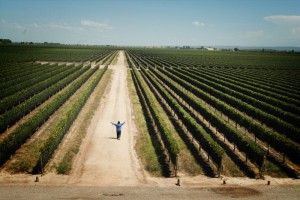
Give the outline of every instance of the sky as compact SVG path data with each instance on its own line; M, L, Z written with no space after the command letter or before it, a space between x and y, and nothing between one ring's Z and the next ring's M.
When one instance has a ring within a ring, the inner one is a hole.
M0 38L9 39L15 42L52 42L70 44L111 45L134 46L230 46L289 46L300 47L300 0L0 0Z

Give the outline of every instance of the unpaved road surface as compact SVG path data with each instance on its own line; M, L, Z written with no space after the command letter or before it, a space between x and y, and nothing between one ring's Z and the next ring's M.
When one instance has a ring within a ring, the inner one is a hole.
M111 78L111 84L108 88L106 95L102 102L88 131L86 139L81 149L80 150L81 152L75 162L70 178L69 183L73 183L81 185L118 186L137 186L144 182L143 172L142 171L134 151L134 147L133 138L136 133L136 130L132 116L131 104L127 87L127 70L124 63L124 52L120 51L116 65L108 67L113 70ZM110 123L112 122L117 123L117 121L125 122L122 128L122 133L121 140L117 140L115 126Z
M166 200L181 200L185 199L206 200L218 199L219 200L237 199L250 200L259 200L257 199L266 200L274 199L295 200L299 200L300 195L299 188L293 186L275 187L270 186L252 187L250 188L225 186L223 187L205 187L193 188L171 187L104 187L82 186L2 186L0 185L0 200L15 199L27 200L32 199L37 199L48 200L53 199L76 200L80 200L84 199L88 200L95 199L120 199L131 200L135 199L150 200L157 200L161 199Z

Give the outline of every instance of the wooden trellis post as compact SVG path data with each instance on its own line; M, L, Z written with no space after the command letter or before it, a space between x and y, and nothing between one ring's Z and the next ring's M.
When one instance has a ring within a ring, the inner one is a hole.
M220 177L221 173L222 171L223 173L223 167L224 167L222 163L222 159L220 163L219 162L218 171L218 177Z
M40 162L41 172L41 176L43 176L43 158L41 154Z
M177 177L178 171L178 167L179 163L178 158L178 153L176 156L175 164L174 168L175 166L175 177Z
M260 178L263 178L263 173L265 169L265 161L266 157L265 155L261 166L259 169L259 174Z

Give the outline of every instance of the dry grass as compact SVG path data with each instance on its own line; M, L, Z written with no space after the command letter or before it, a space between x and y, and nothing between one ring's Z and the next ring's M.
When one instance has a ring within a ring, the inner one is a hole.
M119 56L118 56L120 52L121 51L119 51L114 58L110 64L111 65L115 65L117 63L118 59Z
M141 105L133 83L132 77L130 71L127 71L127 80L130 98L135 118L135 123L137 128L137 132L135 148L140 160L143 165L145 170L146 170L152 175L157 176L161 176L162 174L162 169L160 165L154 148L150 137L148 128L147 127L147 123L145 119Z
M267 175L273 177L283 178L287 178L289 176L285 173L284 173L282 169L277 166L277 165L270 161L271 160L266 159L265 166L264 176L265 175Z
M136 149L140 158L145 169L152 174L156 175L161 174L161 168L154 148L150 137L148 131L142 108L135 90L132 80L131 73L128 73L128 80L130 93L130 97L132 102L135 115L135 121L137 125L139 134L137 138ZM173 135L180 149L179 160L179 171L184 173L188 175L198 175L202 173L202 169L194 158L184 142L178 134L178 132L171 121L170 117L165 111L163 107L162 107L157 99L153 99L161 116L164 120L167 127Z
M63 158L58 164L56 167L56 172L59 174L69 174L72 168L72 164L74 159L76 155L79 151L81 143L90 124L94 115L94 114L98 107L100 103L100 101L105 91L106 87L108 84L111 73L111 70L107 70L101 80L98 87L95 88L94 92L96 95L93 100L89 105L88 110L85 114L83 118L81 120L79 128L77 131L76 138L73 142L73 143L67 151Z
M224 169L222 170L224 170L221 174L228 176L235 177L244 177L245 175L231 159L226 155L227 156L223 156L223 163Z
M191 175L193 176L198 175L202 173L202 169L201 168L197 163L197 161L193 158L191 154L185 146L185 149L181 149L181 151L179 157L179 171L180 171L186 174Z

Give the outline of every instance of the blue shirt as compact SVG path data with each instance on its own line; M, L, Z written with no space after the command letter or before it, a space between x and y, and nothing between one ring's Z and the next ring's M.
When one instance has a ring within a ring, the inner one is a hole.
M119 124L111 123L116 126L116 128L117 132L121 132L121 127L126 123L124 122Z

